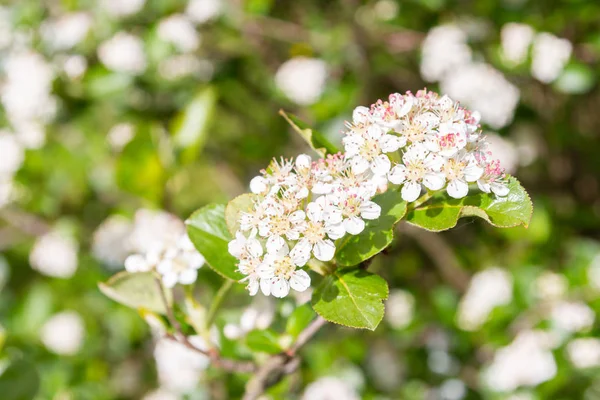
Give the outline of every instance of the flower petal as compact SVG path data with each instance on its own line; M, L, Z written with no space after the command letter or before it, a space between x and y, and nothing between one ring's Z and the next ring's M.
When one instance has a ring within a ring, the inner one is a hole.
M456 179L449 182L447 188L447 193L452 197L458 199L465 197L468 193L468 184L462 180Z
M311 279L307 272L303 270L296 270L292 275L289 282L290 286L295 290L299 292L303 292L310 287Z
M419 196L421 192L421 186L418 182L408 181L410 182L406 182L402 188L401 192L401 196L405 201L410 202L415 201Z
M195 282L197 278L198 273L196 269L187 269L179 273L179 282L182 284L191 284Z
M373 159L371 165L371 169L375 175L386 175L390 170L391 166L391 162L388 156L381 154Z
M271 284L271 293L273 296L278 298L282 298L288 295L290 290L290 285L288 281L286 279L282 278L274 278Z
M352 218L347 218L344 222L344 226L346 230L349 234L356 235L360 234L364 229L365 225L365 223L361 218L357 217L350 217Z
M431 190L439 190L444 186L445 182L445 175L441 173L434 172L426 173L423 179L423 185Z
M388 178L391 183L396 184L401 184L405 181L406 177L406 168L407 167L402 164L396 164L391 170L388 174Z
M379 218L381 213L381 208L378 204L372 201L368 200L362 203L360 207L361 217L368 220L373 220Z
M333 242L329 239L325 239L320 241L316 243L313 249L313 253L316 258L321 261L329 261L334 258L335 250L335 246Z

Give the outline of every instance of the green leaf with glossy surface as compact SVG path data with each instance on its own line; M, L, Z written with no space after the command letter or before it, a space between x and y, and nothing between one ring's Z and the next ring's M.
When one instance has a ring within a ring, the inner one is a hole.
M232 236L228 230L225 218L225 206L220 204L212 204L204 207L193 213L186 221L188 235L198 251L203 255L208 265L223 277L237 281L244 277L241 273L237 272L237 259L228 253L228 243L232 240Z
M357 235L350 235L341 239L340 243L337 247L336 259L338 264L342 266L353 266L376 255L390 245L393 239L394 226L402 219L406 212L407 206L406 202L402 199L400 193L394 190L388 190L388 191L373 198L373 201L381 206L381 215L378 219L367 221L364 231Z
M217 98L217 94L214 88L209 86L203 89L196 94L191 101L174 119L170 128L175 146L183 151L182 158L186 161L193 159L197 153L202 147L206 139L208 128L211 118L214 113Z
M313 294L311 303L315 311L328 321L350 327L375 330L382 319L384 314L384 306L383 301L388 297L388 286L384 279L379 276L361 269L340 269L329 276L318 286Z
M0 397L4 400L30 400L35 398L40 386L40 378L36 366L31 362L23 359L19 359L11 362L5 370L0 374Z
M339 149L328 140L322 133L315 131L293 114L287 113L283 110L278 111L293 128L311 147L317 153L322 157L324 157L328 154L335 154L339 152Z
M253 201L257 196L251 193L247 193L236 197L227 204L225 211L225 218L228 229L233 238L240 226L239 222L240 214L243 212L248 212L252 210L253 206Z
M111 277L107 282L98 284L100 290L108 297L117 302L132 308L139 309L145 309L164 314L166 313L163 301L156 280L157 275L152 272L132 273L122 271ZM170 291L164 291L168 304L172 304L172 296Z
M509 195L502 197L481 192L472 193L461 199L453 199L444 192L437 193L428 201L414 210L408 211L406 219L409 223L431 231L442 231L455 227L459 218L467 216L476 216L484 219L494 226L507 228L522 225L528 227L533 211L533 206L528 194L515 177L508 177Z
M271 354L276 354L282 351L282 349L278 342L278 338L276 333L271 330L268 329L264 330L254 330L248 333L246 337L246 343L250 349L254 351L263 352Z
M293 337L297 337L310 323L315 317L315 313L309 304L305 304L297 308L296 308L288 318L286 326L286 332L293 336Z

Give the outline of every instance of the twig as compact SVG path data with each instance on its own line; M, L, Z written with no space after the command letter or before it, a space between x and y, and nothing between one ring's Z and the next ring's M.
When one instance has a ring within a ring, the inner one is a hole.
M177 342L194 351L210 358L212 364L217 367L230 372L249 373L256 371L257 367L255 363L247 361L240 361L222 358L219 353L215 348L211 348L207 351L196 347L183 333L180 323L175 318L172 308L169 304L165 295L162 284L159 278L156 278L156 282L160 292L161 298L165 307L168 319L175 331L175 334L167 334L166 337Z
M300 361L296 354L320 329L327 321L319 316L314 320L300 333L292 346L285 352L273 356L264 363L247 383L243 400L256 400L269 388L280 382L286 376L294 372L298 368Z
M416 241L432 260L440 273L445 280L461 293L465 292L468 286L470 279L469 274L463 270L453 251L441 236L410 225L406 223L398 224L400 231L410 236Z

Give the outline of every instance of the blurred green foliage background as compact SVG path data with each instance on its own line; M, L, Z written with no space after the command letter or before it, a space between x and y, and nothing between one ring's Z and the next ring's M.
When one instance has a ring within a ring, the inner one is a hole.
M529 229L498 230L474 220L462 220L454 231L433 235L403 225L389 253L376 259L370 268L387 279L393 291L385 321L374 333L329 326L305 349L301 369L267 394L273 398L325 399L326 390L333 390L338 399L600 399L600 342L590 341L583 348L589 364L574 356L575 338L596 338L600 330L594 314L600 310L600 199L599 194L600 68L600 3L591 0L547 1L519 0L296 1L254 0L15 0L0 7L0 126L0 317L3 374L0 378L0 399L105 399L240 398L246 378L201 368L195 388L184 390L157 372L156 359L176 350L157 351L150 327L138 313L106 299L96 286L122 267L125 240L142 209L163 210L184 219L194 210L210 202L224 202L247 190L247 182L273 158L310 151L277 113L282 108L300 116L337 143L354 107L369 104L394 92L449 89L453 98L482 113L484 126L537 206ZM485 369L498 360L498 350L531 329L538 333L537 345L516 351L521 357L493 370L503 384L487 380ZM296 299L268 303L253 301L253 309L273 316L272 332L283 332ZM236 323L252 301L238 284L217 327ZM241 354L260 347L232 334L220 332L224 354ZM221 279L205 267L195 288L200 301L208 301ZM507 272L484 284L470 277L493 266ZM537 39L542 31L568 41L543 47ZM490 73L470 70L459 79L451 73L482 64ZM509 37L508 23L519 23L530 27ZM320 381L326 389L304 387L324 377L337 377L335 381ZM426 57L432 65L451 70L434 74L426 68ZM65 312L63 324L47 325L54 315ZM436 46L428 33L441 26ZM525 48L523 57L509 58L520 46Z

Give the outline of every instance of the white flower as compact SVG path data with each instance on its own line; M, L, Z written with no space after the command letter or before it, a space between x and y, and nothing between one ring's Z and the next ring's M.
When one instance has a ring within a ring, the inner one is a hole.
M343 216L343 225L346 232L353 235L358 235L365 229L365 223L364 219L369 220L374 220L380 217L381 211L381 207L370 199L371 196L364 190L352 188L335 194L336 207L340 210Z
M157 341L154 353L158 375L158 379L162 387L179 394L188 393L196 388L203 372L209 366L210 362L208 357L184 346L185 345L168 338L162 338ZM202 337L194 335L187 338L196 347L206 351L210 348Z
M200 36L190 21L183 14L174 14L160 21L157 30L158 35L161 40L171 43L177 47L181 52L191 52L196 50L200 43Z
M520 64L525 61L531 43L535 32L531 26L525 24L515 23L507 23L502 27L501 34L501 42L503 55L506 60L512 64Z
M51 232L39 237L36 241L29 257L31 266L43 274L48 276L62 278L69 278L75 273L78 263L78 246L76 241L72 238L57 232Z
M130 123L119 123L111 128L107 135L107 140L111 146L113 150L118 151L122 150L133 138L135 135L135 126Z
M489 193L492 192L498 196L502 197L508 195L509 191L505 178L504 172L501 168L498 160L494 160L485 165L482 175L477 181L478 186L481 191L485 193Z
M48 350L60 355L74 355L79 351L83 343L85 329L83 321L79 314L73 311L66 311L53 315L43 326L40 333L41 341Z
M479 329L486 321L489 315L495 307L507 304L512 300L512 296L513 284L510 275L505 271L499 268L490 268L483 271L476 273L471 280L468 288L459 305L457 315L457 324L461 329L471 331Z
M197 278L197 271L205 262L204 257L195 250L194 246L187 235L181 237L177 246L166 250L160 261L156 267L157 272L161 274L163 283L166 287L170 288L178 283L186 285L194 283Z
M271 324L275 315L275 308L273 303L268 297L258 296L249 307L245 308L240 318L239 324L230 323L226 324L223 330L224 335L229 339L233 340L238 339L244 336L249 332L256 329L263 330L268 328Z
M406 202L411 202L417 199L421 192L421 185L433 190L439 190L444 186L445 182L444 175L439 171L444 161L443 158L434 153L429 153L423 146L413 145L407 149L402 160L404 164L398 164L394 166L388 175L389 181L394 184L403 185L401 192L402 197Z
M299 266L289 255L289 249L287 244L274 253L268 253L264 258L263 263L259 266L260 286L262 292L266 295L272 295L279 298L287 296L291 288L299 292L305 291L310 285L310 277L305 271L296 268Z
M342 223L342 217L341 212L337 212L331 207L323 207L322 201L309 203L306 209L306 214L308 218L303 227L303 235L291 252L291 256L295 263L300 266L305 265L308 261L312 253L316 259L326 262L334 258L335 250L335 245L331 239L337 239L342 237L345 232Z
M454 198L459 199L466 196L469 188L468 183L477 181L482 175L484 171L474 160L470 160L461 154L460 154L455 157L447 160L442 169L447 181L448 181L447 190L448 195Z
M544 83L549 83L555 80L560 74L570 58L573 46L569 40L557 37L549 33L544 32L539 34L534 38L533 49L533 58L531 68L531 72L534 78Z
M285 244L285 237L289 240L298 240L305 226L306 213L302 210L296 210L288 215L283 207L277 207L277 211L273 212L260 222L259 227L259 235L268 238L266 244L266 248L268 252L275 252Z
M574 333L589 330L592 326L595 320L595 313L589 306L581 302L572 302L565 301L554 304L551 310L550 315L552 323L560 330L570 333Z
M185 232L185 226L181 220L172 214L159 210L139 209L135 214L132 233L127 241L127 246L132 253L138 253L143 254L151 252L160 252L176 244L179 239Z
M312 383L307 386L301 400L328 400L332 399L339 400L359 400L360 397L353 387L341 379L334 377L323 377Z
M223 11L223 0L189 0L185 13L191 20L199 24L205 23L218 17Z
M327 67L324 61L319 59L302 57L297 57L289 60L280 66L275 76L275 82L278 88L291 100L300 105L309 105L318 101L324 91L327 75Z
M567 353L570 360L576 368L580 368L580 369L596 367L600 366L600 338L576 338L567 345Z
M396 289L391 292L387 301L386 300L385 315L386 320L394 329L403 329L409 325L413 318L415 300L412 294L404 290Z
M75 80L81 78L85 73L87 69L88 65L87 59L81 55L72 55L65 58L62 64L63 71L70 79Z
M12 176L22 165L24 158L24 150L23 148L14 135L6 131L0 131L0 147L2 150L2 155L0 158L0 177L5 176Z
M551 301L554 300L558 300L564 297L568 289L568 282L564 275L548 271L544 271L541 275L537 277L534 283L535 294L538 298Z
M439 81L450 71L458 69L463 65L467 64L471 61L472 55L471 50L467 44L467 35L459 28L452 25L441 25L430 30L422 44L422 52L420 68L421 74L426 81Z
M95 257L107 264L110 268L122 267L129 253L127 246L127 242L132 230L132 223L126 218L119 215L113 215L104 220L101 225L97 227L93 235L92 244L92 251Z
M256 238L252 237L246 238L242 233L238 231L235 236L235 239L228 243L228 250L230 254L237 258L242 259L250 257L254 257L254 258L262 256L263 252L262 246Z
M126 271L131 273L146 272L150 271L156 267L160 261L161 258L160 253L161 252L153 251L146 254L133 254L127 257L124 263Z
M500 392L510 392L521 386L536 386L553 378L557 372L557 365L543 335L535 331L526 331L520 333L511 344L497 351L491 364L483 373L484 380L492 390Z
M131 15L137 13L142 9L144 5L146 0L129 0L125 1L121 0L102 0L101 3L102 7L111 15L117 17L122 17Z
M147 63L142 40L138 37L125 32L119 32L110 39L102 43L98 48L98 56L101 62L109 69L117 72L121 72L136 75L142 74L146 69Z
M346 152L345 154L352 166L353 173L361 174L369 169L376 175L384 175L388 173L391 167L391 163L389 157L382 153L395 152L407 142L403 138L393 135L385 133L385 129L377 125L370 125L363 134L352 133L345 137L343 141Z
M85 38L91 28L92 22L91 16L86 13L80 12L63 14L59 19L44 22L41 27L41 31L43 39L54 50L67 50L75 46Z

